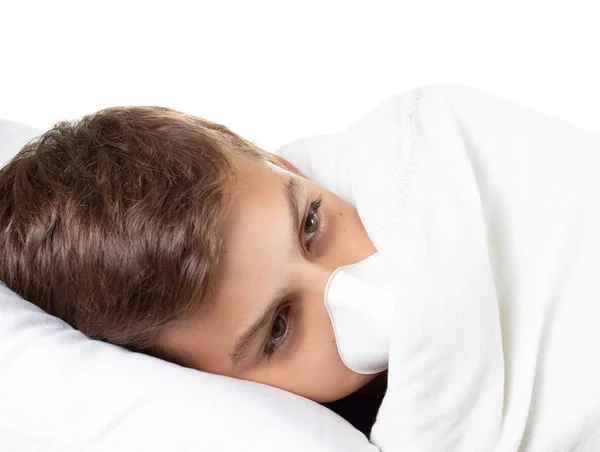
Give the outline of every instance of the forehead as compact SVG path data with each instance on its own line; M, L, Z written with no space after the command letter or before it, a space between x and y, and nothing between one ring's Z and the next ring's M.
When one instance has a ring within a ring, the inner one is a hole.
M287 200L286 187L289 172L265 162L265 164L244 168L239 177L237 185L232 192L228 210L222 225L222 238L221 257L214 287L211 304L219 311L233 317L243 308L249 310L258 305L261 310L270 301L267 297L281 286L295 246L291 239L294 228Z
M288 244L292 227L287 201L286 188L288 172L270 164L246 169L241 175L232 195L228 210L222 225L222 244L219 277L240 277L244 275L259 263L263 263L265 268L277 257L286 252L282 245Z

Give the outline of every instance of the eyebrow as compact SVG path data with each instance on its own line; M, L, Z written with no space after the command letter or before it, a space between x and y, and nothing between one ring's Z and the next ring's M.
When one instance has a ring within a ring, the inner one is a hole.
M284 301L285 293L281 291L275 295L275 296L258 319L243 333L237 339L230 355L230 360L235 368L245 359L252 344L269 321L274 312ZM299 208L302 186L299 182L290 175L285 184L286 198L293 225L292 234L293 241L296 241L299 236L300 230L300 208Z

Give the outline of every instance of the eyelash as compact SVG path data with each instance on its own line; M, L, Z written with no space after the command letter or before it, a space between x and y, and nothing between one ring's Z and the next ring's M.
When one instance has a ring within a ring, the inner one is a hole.
M266 343L263 350L263 353L268 360L279 351L291 335L293 324L292 317L290 314L291 307L289 306L279 311L272 326ZM317 199L311 202L307 216L303 223L304 226L307 220L313 216L317 222L317 229L312 235L307 244L304 245L306 249L311 240L320 233L321 223L318 216L319 210L322 204L322 196L319 196ZM276 320L283 314L285 315L286 329L282 338L274 341L272 333L274 329Z

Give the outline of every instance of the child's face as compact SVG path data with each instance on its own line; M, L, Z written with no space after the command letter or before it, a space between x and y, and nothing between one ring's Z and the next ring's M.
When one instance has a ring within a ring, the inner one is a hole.
M205 371L257 382L281 388L320 402L326 402L342 398L368 383L377 375L356 374L345 367L339 357L331 324L324 303L324 290L329 277L337 267L357 262L376 252L353 206L302 176L289 164L291 172L263 161L250 161L242 172L240 185L232 195L231 207L224 223L222 257L214 293L195 316L167 329L160 341L167 350L173 351L184 365ZM321 206L315 211L315 202L321 199Z

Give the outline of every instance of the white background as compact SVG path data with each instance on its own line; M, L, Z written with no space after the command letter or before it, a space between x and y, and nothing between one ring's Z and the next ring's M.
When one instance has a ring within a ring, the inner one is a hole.
M269 151L301 136L338 131L393 94L421 85L443 82L455 82L480 88L591 130L600 131L600 1L387 1L232 1L220 0L191 2L171 1L48 1L0 0L0 117L19 120L45 129L60 119L71 119L110 105L153 104L179 109L226 125Z

